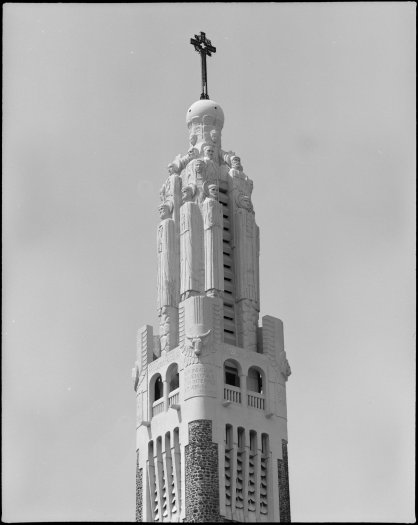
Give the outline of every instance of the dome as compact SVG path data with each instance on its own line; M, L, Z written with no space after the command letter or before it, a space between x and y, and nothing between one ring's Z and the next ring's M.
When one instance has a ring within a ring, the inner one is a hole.
M201 121L205 116L212 120L213 124L222 128L224 123L224 113L220 105L214 101L206 99L202 99L192 104L188 110L186 116L186 122L189 126L193 119Z

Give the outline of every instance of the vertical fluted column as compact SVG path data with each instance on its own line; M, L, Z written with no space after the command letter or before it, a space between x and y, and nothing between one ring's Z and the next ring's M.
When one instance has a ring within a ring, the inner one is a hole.
M203 288L204 271L203 260L203 229L202 218L198 204L189 201L184 203L180 209L180 289L181 299L183 300L193 295L199 294Z

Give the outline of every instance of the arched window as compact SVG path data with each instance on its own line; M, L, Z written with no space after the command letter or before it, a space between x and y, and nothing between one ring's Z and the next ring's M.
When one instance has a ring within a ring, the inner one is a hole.
M256 431L251 430L250 433L250 451L255 454L257 450L257 435Z
M238 365L232 360L227 360L224 364L224 376L225 384L233 386L240 388L240 381Z
M260 372L260 371L253 367L251 367L248 372L247 381L247 390L249 391L256 392L263 395L264 391L263 378Z
M238 427L238 447L239 449L243 449L245 445L245 432L244 428L240 427Z
M226 445L226 450L232 449L233 439L233 429L231 425L227 423L226 428L226 433L225 437Z
M174 365L171 365L167 373L167 380L169 387L169 393L179 388L179 375L178 368L177 364L172 364Z
M179 376L178 367L176 363L172 363L167 371L166 379L168 386L168 406L172 408L178 409L180 407L179 402Z
M163 384L161 376L159 374L155 380L154 387L154 397L153 401L156 401L162 398L163 396Z
M267 434L263 433L261 437L262 453L263 456L268 456L269 452L269 438Z

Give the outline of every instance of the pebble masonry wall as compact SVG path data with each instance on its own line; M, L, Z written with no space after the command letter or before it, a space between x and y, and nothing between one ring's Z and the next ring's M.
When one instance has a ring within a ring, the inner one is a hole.
M218 522L224 520L220 517L219 498L218 452L218 445L212 442L212 422L209 420L196 420L189 423L189 443L185 448L185 522Z
M143 469L139 467L139 451L137 451L137 455L136 478L136 522L142 522L143 506Z
M287 441L282 439L282 460L278 460L278 471L279 493L279 498L280 522L284 522L291 523L290 506L289 478L288 471L288 464Z

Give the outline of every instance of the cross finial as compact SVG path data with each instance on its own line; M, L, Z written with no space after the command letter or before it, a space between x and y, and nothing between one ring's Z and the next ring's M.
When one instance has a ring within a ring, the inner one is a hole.
M211 53L216 53L216 48L212 46L211 41L206 38L206 34L204 32L200 32L200 35L195 35L195 39L191 38L190 43L194 46L195 50L199 53L201 57L202 79L202 91L200 99L209 99L207 87L207 77L206 60L206 56L211 56Z

